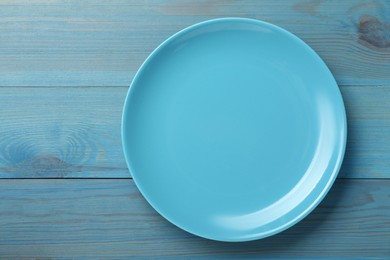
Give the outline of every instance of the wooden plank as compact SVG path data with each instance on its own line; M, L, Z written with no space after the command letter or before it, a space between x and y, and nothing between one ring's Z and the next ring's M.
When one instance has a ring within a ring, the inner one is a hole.
M6 0L0 2L0 86L127 86L141 63L154 48L172 34L192 24L209 19L220 17L248 17L267 21L283 27L302 38L320 54L333 72L339 84L350 85L390 85L390 2L386 0L369 1L363 0L329 1L313 1L299 0L277 1L269 0L257 1L253 0L235 1L207 1L175 0L171 1L151 0L134 0L92 1L60 0L56 1L44 0Z
M390 180L349 180L337 180L331 191L317 209L301 222L292 228L276 236L262 240L246 243L225 243L210 241L196 237L178 229L158 215L143 199L131 180L0 180L1 199L0 204L0 256L5 257L45 257L54 258L58 257L77 258L85 257L100 258L124 257L134 255L141 257L221 257L230 255L241 258L245 256L298 258L305 257L349 257L354 258L377 257L385 257L390 255Z
M0 178L54 178L70 177L130 177L122 152L120 128L122 108L126 94L128 88L0 88Z
M339 177L345 177L374 178L390 178L390 153L388 152L390 147L390 86L375 86L371 87L342 87L341 90L346 108L347 114L348 130L347 147L342 168Z
M8 88L2 87L0 91L0 178L126 178L130 177L122 152L120 130L122 107L128 88L89 88L85 87L63 88ZM346 154L340 177L351 178L390 178L390 156L388 152L390 145L390 103L390 86L373 86L369 87L351 86L349 87L340 87L345 101L348 117L348 142Z

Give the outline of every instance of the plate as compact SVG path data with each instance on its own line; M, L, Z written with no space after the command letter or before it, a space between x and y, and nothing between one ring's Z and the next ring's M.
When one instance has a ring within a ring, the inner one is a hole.
M140 68L133 80L125 102L122 121L122 142L127 165L138 188L154 209L173 224L193 234L209 239L223 241L247 241L263 238L281 232L304 218L325 196L337 176L344 154L346 142L346 114L340 91L330 71L318 55L301 40L292 34L274 25L256 20L240 18L225 18L203 22L189 27L173 35L153 51Z

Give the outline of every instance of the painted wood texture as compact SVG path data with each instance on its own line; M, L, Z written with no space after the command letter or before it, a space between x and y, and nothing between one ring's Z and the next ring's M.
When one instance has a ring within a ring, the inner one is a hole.
M172 34L192 24L212 18L234 16L253 18L272 22L292 32L307 42L327 63L334 74L339 84L350 85L390 85L390 2L386 0L307 1L303 0L276 1L272 0L216 1L203 0L199 1L179 0L166 1L156 0L126 0L94 1L61 0L57 1L41 0L6 0L0 2L0 86L128 86L135 72L146 57L155 47Z
M289 230L271 238L247 243L226 243L210 241L193 236L175 227L163 219L144 201L131 180L0 180L1 199L0 204L2 211L0 215L0 255L4 258L12 256L23 257L73 257L114 258L134 255L148 257L188 257L213 256L224 257L228 256L243 257L282 257L290 259L294 257L349 257L353 258L390 256L390 206L388 202L390 198L389 180L338 180L326 198L314 212L301 222Z
M311 0L261 1L129 0L96 1L56 0L2 0L0 4L0 258L82 258L159 257L163 258L228 257L280 258L293 259L331 257L366 258L390 258L390 250L390 0L353 0L339 1ZM166 38L189 25L209 19L228 16L248 17L272 22L292 32L307 42L327 63L339 84L346 106L348 118L348 144L344 162L338 179L326 198L312 214L292 228L274 237L247 243L221 243L198 238L178 229L160 217L144 200L134 185L123 158L120 135L120 119L127 88L136 71L148 54Z
M0 91L0 178L130 178L123 155L121 143L120 129L122 108L127 91L127 87L107 87L91 88L87 87L61 88L28 88L21 87L8 88L2 87ZM354 86L342 86L341 90L345 101L348 118L348 142L346 154L340 177L351 178L390 178L390 155L388 151L390 144L390 86L375 86L370 87Z

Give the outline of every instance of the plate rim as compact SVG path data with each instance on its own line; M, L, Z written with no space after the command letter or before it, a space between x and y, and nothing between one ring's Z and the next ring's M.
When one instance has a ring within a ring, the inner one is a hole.
M345 104L339 87L334 77L329 68L320 56L304 41L294 34L274 24L264 21L250 18L236 17L226 17L207 20L191 25L175 33L169 37L160 44L151 52L138 69L134 76L128 89L123 107L121 121L121 135L122 149L129 172L136 186L149 205L160 215L173 225L187 232L196 236L216 241L227 242L244 242L257 240L272 236L282 232L300 222L316 208L329 192L335 181L340 171L344 159L347 142L347 128L348 128ZM297 41L317 58L317 61L323 64L325 69L328 70L330 76L333 80L341 102L342 114L342 124L344 129L341 136L340 140L342 140L341 146L336 158L337 158L335 165L326 184L320 193L312 203L303 211L288 222L273 229L255 235L249 238L225 239L220 239L210 236L203 235L189 229L185 226L180 226L174 221L159 210L158 206L154 204L148 196L143 190L142 185L138 182L131 165L127 150L125 146L126 141L125 132L127 109L130 97L138 79L145 69L148 63L167 45L183 34L192 30L208 25L216 23L222 23L224 22L244 22L267 27L282 33Z

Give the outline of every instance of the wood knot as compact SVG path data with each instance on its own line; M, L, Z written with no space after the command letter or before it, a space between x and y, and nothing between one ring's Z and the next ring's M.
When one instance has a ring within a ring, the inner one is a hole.
M32 169L41 170L64 169L69 168L70 165L57 157L46 154L42 155L40 155L27 162Z
M77 170L78 167L72 165L66 162L55 156L48 154L41 154L35 157L25 160L17 165L17 171L23 176L40 177L53 176L58 178L67 176L71 172Z
M384 21L379 20L375 17L369 16L362 16L359 21L358 28L359 40L364 43L368 44L377 48L386 48L390 47L390 24Z

